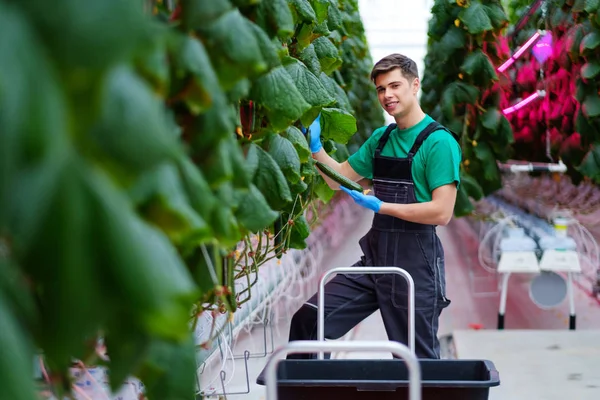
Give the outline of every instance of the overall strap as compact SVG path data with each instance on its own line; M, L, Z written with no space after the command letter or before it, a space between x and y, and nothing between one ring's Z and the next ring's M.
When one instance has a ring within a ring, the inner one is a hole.
M392 131L397 127L397 123L391 123L386 129L386 130L380 139L378 143L378 145L375 151L375 155L380 156L380 154L383 148L387 142Z
M437 122L433 121L424 129L420 133L416 139L409 153L409 157L413 157L417 153L423 142L427 139L430 134L439 129L444 129L444 127Z

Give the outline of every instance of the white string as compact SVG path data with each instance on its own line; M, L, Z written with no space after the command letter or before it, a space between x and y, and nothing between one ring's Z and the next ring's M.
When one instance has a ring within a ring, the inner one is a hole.
M480 241L478 249L478 260L481 267L490 273L495 274L497 271L497 266L500 256L500 243L503 237L504 229L508 226L515 226L514 218L513 214L499 218L492 228L488 229L483 235L483 237ZM482 222L482 228L485 226ZM492 214L491 218L495 218Z

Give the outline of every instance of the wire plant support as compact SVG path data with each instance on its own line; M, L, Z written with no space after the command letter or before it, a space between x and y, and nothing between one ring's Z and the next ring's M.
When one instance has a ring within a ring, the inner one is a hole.
M205 391L201 391L196 395L196 400L201 400L207 397L214 397L218 396L220 399L227 400L227 396L236 395L246 394L250 393L250 385L248 364L248 360L250 357L250 353L247 349L243 354L245 375L246 389L242 391L234 392L227 392L226 387L227 383L226 382L227 375L226 371L222 369L219 373L220 386L222 391L221 392ZM199 388L201 385L198 374L197 377L197 384ZM203 367L200 376L203 372L205 367Z

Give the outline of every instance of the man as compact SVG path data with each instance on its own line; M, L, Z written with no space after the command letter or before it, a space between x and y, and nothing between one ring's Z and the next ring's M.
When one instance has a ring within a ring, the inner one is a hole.
M371 74L381 106L395 119L395 124L375 130L371 137L346 162L338 163L322 149L320 138L320 125L318 120L310 126L312 157L326 164L353 181L369 178L373 181L374 197L341 187L359 204L375 212L371 229L359 242L364 255L354 266L394 266L402 268L412 275L415 285L415 351L418 358L440 358L440 349L437 335L440 312L451 303L446 297L445 286L444 252L435 230L435 225L446 225L452 217L459 181L459 169L461 150L454 136L422 111L417 98L420 83L416 63L401 54L392 54L376 63ZM379 308L389 340L407 343L407 284L401 275L374 275L338 274L325 287L325 338L338 339ZM291 322L289 341L316 339L317 296L313 295L294 315ZM337 183L324 176L330 188L341 189ZM316 355L296 354L288 358L308 358Z

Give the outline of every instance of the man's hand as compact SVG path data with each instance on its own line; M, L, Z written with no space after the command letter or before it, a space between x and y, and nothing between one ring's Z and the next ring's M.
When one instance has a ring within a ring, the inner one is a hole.
M377 213L380 211L381 206L383 202L376 197L375 196L365 195L357 191L350 190L342 186L341 185L340 189L349 194L354 200L357 204L361 206L371 210Z
M310 139L309 146L312 153L318 153L322 148L321 140L320 139L321 132L320 117L320 113L313 123L309 127L308 132L310 133ZM307 130L304 128L302 128L303 133L306 134Z

